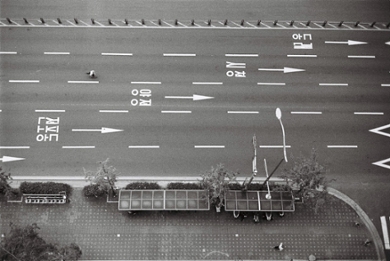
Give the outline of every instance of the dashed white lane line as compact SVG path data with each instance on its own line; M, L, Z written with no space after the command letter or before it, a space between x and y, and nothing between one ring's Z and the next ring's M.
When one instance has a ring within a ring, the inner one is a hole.
M166 57L195 57L196 55L197 54L185 53L164 53L163 56Z
M193 85L223 85L223 82L192 82Z
M384 115L384 113L382 112L354 112L355 115Z
M390 248L389 236L387 224L385 215L380 217L381 222L382 232L383 232L384 246L386 250L389 250ZM390 221L390 216L389 219Z
M144 81L146 82L142 81L132 81L131 84L146 84L155 85L159 85L162 83L160 82L152 82Z
M67 149L86 149L95 148L95 146L62 146L62 148Z
M390 84L381 84L381 87L390 87Z
M283 148L285 147L282 145L261 145L258 147L263 148L272 148L270 149L279 148ZM291 148L291 146L289 145L284 146L286 147L287 148Z
M38 109L34 111L37 112L46 112L44 113L49 112L65 112L65 110L44 110L40 109L42 110Z
M175 114L189 114L193 112L191 111L176 111L168 110L166 111L161 111L161 113L166 113L166 114L170 113Z
M257 114L260 112L258 111L227 111L228 114Z
M321 115L322 113L323 112L313 111L291 111L291 114L295 114L306 115Z
M194 148L220 148L218 149L222 148L225 148L225 145L194 145Z
M348 83L319 83L319 86L348 86Z
M1 51L0 54L17 54L17 52L5 51Z
M99 112L106 113L127 113L130 111L126 110L99 110Z
M0 146L0 149L28 149L31 147L29 146Z
M256 54L225 54L225 57L257 57L260 55Z
M132 146L128 146L128 148L143 148L147 149L154 148L160 148L160 146L158 145L134 145Z
M358 146L356 145L327 145L327 148L348 148L346 149L353 148L358 148Z
M360 59L358 58L369 59L373 59L376 57L373 55L348 55L348 58L355 58Z
M133 56L133 53L101 53L102 56Z
M284 86L287 84L285 83L264 83L258 82L257 85L265 85L280 86Z
M38 83L41 81L39 80L9 80L10 83Z
M68 55L71 53L69 52L44 52L44 54L53 55Z
M317 58L317 55L287 55L287 57L291 58L295 58L293 57L298 58Z
M95 84L100 82L98 81L68 81L68 83L72 83L73 85L73 83L77 84L81 83L84 84L82 83L91 84Z

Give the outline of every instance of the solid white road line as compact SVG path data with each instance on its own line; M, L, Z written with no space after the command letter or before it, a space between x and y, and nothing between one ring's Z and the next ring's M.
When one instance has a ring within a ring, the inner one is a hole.
M225 54L225 57L257 57L260 55L256 54Z
M95 148L95 146L62 146L62 148L67 149L84 149Z
M227 111L228 114L257 114L260 112L258 111Z
M68 55L71 53L69 52L44 52L44 54L60 55Z
M258 82L257 85L271 85L280 86L284 86L287 84L285 83L262 83Z
M192 82L193 85L221 85L224 83L222 82Z
M41 110L37 109L37 110L34 111L36 112L65 112L65 110Z
M38 83L41 81L37 80L9 80L10 83Z
M127 113L130 111L126 110L99 110L99 112L106 113Z
M384 115L384 113L382 112L354 112L355 115Z
M291 57L304 58L315 58L318 56L316 55L287 55L287 57Z
M390 84L381 84L381 87L390 87Z
M359 58L372 59L376 57L373 55L372 56L368 55L348 55L348 58Z
M263 148L283 148L283 145L261 145L258 147ZM284 146L287 148L291 148L291 146L289 145Z
M348 83L319 83L319 86L348 86Z
M291 111L291 114L304 114L319 115L323 113L321 112L317 112L311 111L313 112L308 111L304 112L306 111Z
M128 148L160 148L160 146L158 145L136 145L132 146L128 146Z
M29 146L0 146L0 149L28 149L31 147Z
M223 145L195 145L194 148L225 148L225 146Z
M163 56L166 57L195 57L196 55L197 54L181 53L164 53Z
M327 148L358 148L358 146L356 145L327 145Z
M17 54L17 52L11 52L4 51L0 52L0 54Z
M77 83L75 84L81 83L85 83L90 84L95 83L99 83L99 81L68 81L68 83Z
M133 56L133 54L131 53L101 53L101 55L106 56Z
M158 85L162 83L160 82L148 82L144 81L146 82L138 81L133 81L135 82L131 82L131 84L154 84Z
M177 114L186 113L192 113L192 111L161 111L161 113L173 113Z
M381 216L380 219L381 220L381 224L383 235L385 249L388 250L390 249L390 245L389 238L388 229L387 225L386 218L385 216ZM390 221L390 216L389 219Z

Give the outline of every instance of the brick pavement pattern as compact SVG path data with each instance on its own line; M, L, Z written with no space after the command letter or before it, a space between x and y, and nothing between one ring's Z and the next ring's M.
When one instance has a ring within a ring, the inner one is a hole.
M271 222L262 219L260 223L254 223L252 214L242 221L234 218L231 212L216 213L214 209L203 212L140 212L130 216L125 212L118 212L116 203L107 203L105 199L89 199L82 196L81 189L75 189L71 197L71 203L64 205L30 205L22 203L7 203L5 199L0 201L0 233L8 233L10 222L20 225L35 223L41 228L40 235L49 242L65 245L74 242L80 246L83 252L82 260L126 260L135 259L142 260L173 259L196 260L201 259L226 260L251 259L264 260L307 259L311 253L319 259L347 259L377 260L374 246L365 247L363 243L370 235L369 231L363 226L356 228L353 222L359 218L350 206L336 199L317 215L309 208L297 204L295 213L286 213L284 217L275 216ZM283 242L285 249L277 252L273 247Z

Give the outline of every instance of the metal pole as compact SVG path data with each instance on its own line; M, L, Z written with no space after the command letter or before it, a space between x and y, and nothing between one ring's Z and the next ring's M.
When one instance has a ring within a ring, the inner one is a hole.
M277 166L275 168L272 172L267 178L262 185L263 186L267 183L265 182L269 182L268 181L272 176L277 169L283 161L285 159L281 159Z
M257 141L255 133L252 139L252 141L254 149L254 154L252 162L252 175L248 182L246 183L244 180L242 187L242 191L247 191L249 185L253 180L257 173Z

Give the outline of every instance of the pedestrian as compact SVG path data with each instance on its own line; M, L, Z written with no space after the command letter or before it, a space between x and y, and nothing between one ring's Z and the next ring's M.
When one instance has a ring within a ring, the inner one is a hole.
M371 240L367 239L366 239L364 243L364 244L366 247L370 245L372 243Z
M355 221L354 224L355 227L359 228L360 227L360 223L357 221Z
M285 248L283 248L283 243L281 243L273 248L276 250L281 251Z

